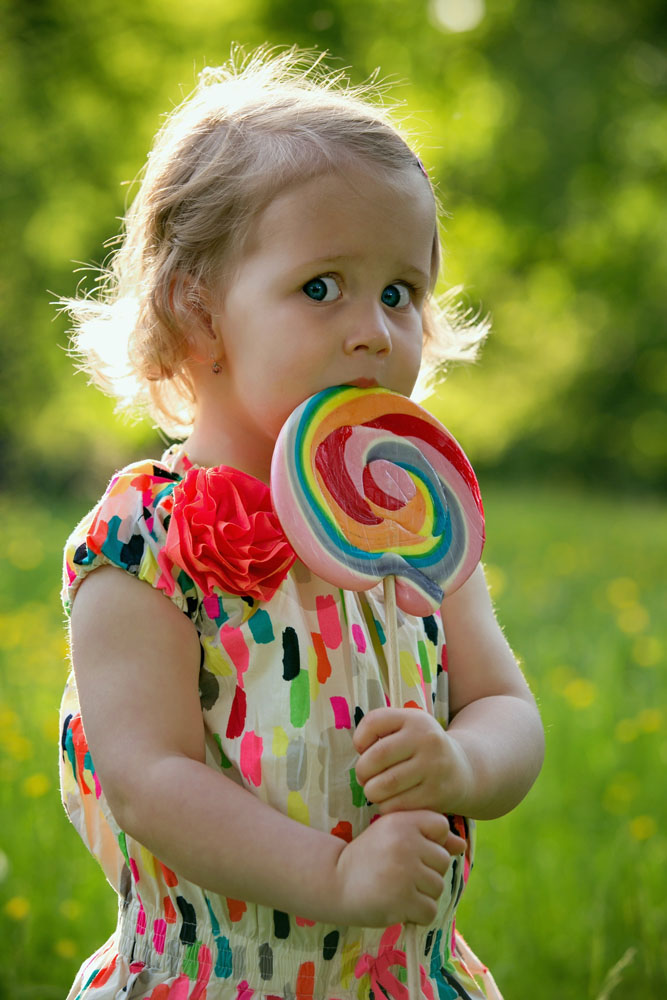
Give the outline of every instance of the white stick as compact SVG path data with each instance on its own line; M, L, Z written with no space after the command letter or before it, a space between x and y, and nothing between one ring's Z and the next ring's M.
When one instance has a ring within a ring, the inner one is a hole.
M386 654L390 702L392 707L401 707L402 703L400 696L400 663L397 636L397 618L395 584L395 576L387 576L383 581L385 608ZM404 929L409 996L411 1000L421 1000L420 979L420 964L417 939L417 929L414 924L406 923Z
M386 656L388 673L389 699L392 707L401 707L400 687L400 666L397 636L397 616L395 582L395 576L388 576L383 579L385 611L386 647Z

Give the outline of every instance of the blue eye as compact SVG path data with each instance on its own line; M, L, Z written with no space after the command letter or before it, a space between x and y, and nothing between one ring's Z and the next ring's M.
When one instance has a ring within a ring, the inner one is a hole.
M321 276L307 282L302 289L305 294L310 298L316 301L335 301L340 295L340 289L335 279L330 276Z
M381 297L382 303L393 308L407 306L411 300L410 288L405 284L401 282L397 282L387 286L383 291Z

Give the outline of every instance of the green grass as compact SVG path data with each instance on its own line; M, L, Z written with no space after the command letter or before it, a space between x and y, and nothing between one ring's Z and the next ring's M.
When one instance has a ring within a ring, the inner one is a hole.
M664 565L667 548L667 518L656 503L496 488L486 490L488 541L485 558L499 614L540 703L547 732L547 760L538 784L523 804L507 818L478 825L478 862L459 912L458 927L492 969L507 1000L579 1000L603 998L661 1000L667 980L667 812L664 775L667 762ZM113 931L116 898L63 815L57 791L57 709L66 671L66 654L58 596L60 547L81 509L49 510L24 500L0 499L2 575L0 609L0 804L3 820L0 830L0 995L13 1000L63 998L80 962Z

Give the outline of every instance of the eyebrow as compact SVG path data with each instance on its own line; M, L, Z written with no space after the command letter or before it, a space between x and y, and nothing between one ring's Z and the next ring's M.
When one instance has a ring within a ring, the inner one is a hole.
M330 263L334 263L358 260L361 255L332 254L330 255L323 255L314 259L305 260L299 269L309 267L316 267ZM409 263L400 263L397 267L397 272L416 276L422 280L427 284L430 280L430 274L426 272L421 268Z

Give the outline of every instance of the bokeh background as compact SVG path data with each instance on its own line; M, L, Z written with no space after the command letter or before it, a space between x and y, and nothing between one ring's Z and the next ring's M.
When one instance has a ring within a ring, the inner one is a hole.
M658 0L230 0L0 0L1 197L0 284L0 600L0 997L62 998L79 964L114 929L115 898L61 813L57 789L57 706L66 671L66 648L58 596L60 553L67 532L100 494L114 469L138 457L159 455L163 443L149 424L130 425L113 416L113 405L74 374L67 352L67 324L51 303L95 282L89 266L102 263L162 115L193 89L200 69L226 60L232 43L318 46L358 82L379 67L403 109L446 210L443 287L463 284L465 305L493 318L493 333L478 365L454 368L429 405L463 443L478 472L488 512L487 573L499 613L541 704L547 730L547 761L536 790L511 816L479 826L478 863L460 911L459 927L495 973L507 1000L667 996L667 854L665 662L666 460L667 344L665 340L667 253L667 8Z

